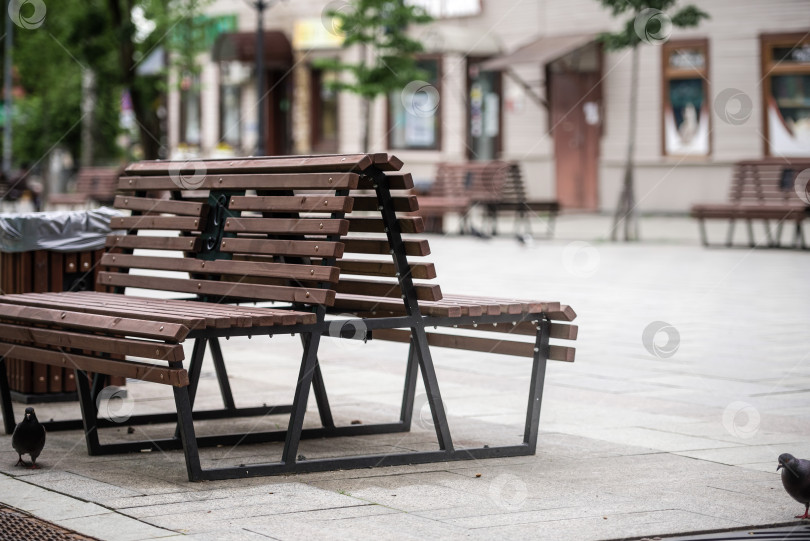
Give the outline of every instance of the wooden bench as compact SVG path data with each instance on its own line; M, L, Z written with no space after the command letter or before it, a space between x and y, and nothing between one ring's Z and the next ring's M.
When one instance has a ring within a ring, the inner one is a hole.
M520 166L517 162L494 161L479 161L460 163L440 163L437 168L436 177L429 193L420 197L420 206L419 215L429 221L428 229L436 231L430 222L452 211L461 215L461 234L474 231L470 218L472 209L479 205L483 207L486 228L493 235L497 235L497 218L502 213L508 212L515 214L515 233L532 236L531 219L534 214L544 214L547 220L546 237L553 236L554 222L559 209L558 202L549 200L531 200L527 198Z
M48 199L48 204L54 206L85 207L92 203L103 205L112 204L115 196L118 183L118 179L122 172L122 167L84 167L78 171L73 191L69 193L59 194L49 194Z
M725 246L733 246L734 228L736 220L744 220L747 225L749 247L756 246L752 221L763 221L767 247L781 247L782 228L785 223L792 223L794 227L793 247L806 248L802 225L803 220L808 217L808 204L799 197L795 187L796 176L804 170L810 167L810 159L765 158L758 160L749 160L738 162L734 167L728 203L722 204L697 204L692 207L690 215L698 220L703 246L710 246L705 227L705 220L714 219L729 220L729 225ZM770 220L776 221L776 227L771 229Z
M110 292L59 293L0 296L0 389L6 432L13 430L14 418L4 373L7 358L21 358L75 369L88 451L92 454L183 448L189 480L218 479L285 473L524 455L535 453L546 360L574 361L574 349L549 343L550 339L575 340L574 310L557 302L481 298L441 294L434 265L420 259L431 252L426 240L408 237L424 230L422 218L404 215L418 207L410 174L397 173L403 163L384 154L210 160L181 171L174 162L142 162L131 165L120 180L116 207L132 210L133 216L114 219L112 226L127 232L110 235L98 279ZM530 391L523 442L513 445L457 449L453 444L431 355L431 345L531 358ZM400 419L388 423L335 426L318 355L329 351L321 336L340 338L348 335L355 339L410 342ZM304 348L292 405L236 409L219 337L298 334ZM148 419L177 422L177 436L160 440L100 444L98 429L110 425L99 418L95 400L101 391L99 380L88 381L86 371L129 377L172 386L177 413ZM410 430L417 376L421 372L439 443L440 450L305 460L297 454L300 439L404 432ZM198 447L284 441L280 462L201 469ZM247 414L289 414L287 430L196 437L193 421ZM210 349L226 409L192 413L205 350ZM125 287L188 294L193 300L158 299L124 293ZM322 427L302 428L310 389L314 391ZM172 200L149 199L146 192L170 190ZM191 357L186 365L181 343L194 340ZM143 271L172 271L182 276L144 276ZM272 308L241 305L257 301L276 301ZM194 182L176 182L195 175Z

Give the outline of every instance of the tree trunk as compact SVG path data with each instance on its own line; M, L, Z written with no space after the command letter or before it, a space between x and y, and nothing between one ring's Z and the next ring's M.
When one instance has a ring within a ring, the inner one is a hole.
M82 71L82 103L81 107L82 111L81 138L81 150L80 163L81 167L89 167L93 165L94 157L94 112L96 100L96 79L95 72L90 68L84 68Z
M374 103L371 98L363 97L362 100L362 132L363 136L362 141L362 147L361 152L365 153L370 152L370 139L371 135Z
M623 241L639 240L639 227L634 192L634 152L636 137L636 123L638 102L639 46L635 45L632 51L632 59L629 118L628 143L622 190L615 210L611 232L611 240L616 242L620 225L623 229Z

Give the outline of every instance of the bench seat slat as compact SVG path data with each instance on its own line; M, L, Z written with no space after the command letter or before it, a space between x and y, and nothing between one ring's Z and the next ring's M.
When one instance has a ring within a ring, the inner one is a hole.
M230 260L218 260L208 261L189 258L170 258L108 253L102 257L101 264L107 267L120 268L134 268L156 270L177 271L204 274L220 274L283 278L299 280L308 280L332 282L337 282L339 275L339 268L326 266Z
M175 230L187 232L201 230L203 226L201 219L194 217L185 217L163 216L139 215L141 216L117 217L112 217L110 227L114 230L118 229L135 230L139 229L162 230Z
M335 286L335 292L362 295L369 295L379 297L384 297L401 298L402 291L399 285L395 282L386 282L365 280L341 279ZM421 301L439 301L442 297L441 291L439 285L435 284L415 284L414 288L417 295L417 299Z
M189 309L198 313L202 312L217 315L229 315L237 314L252 318L253 326L269 326L277 324L289 325L298 324L313 324L317 320L314 313L283 309L260 307L248 307L230 304L204 303L196 300L170 299L160 299L130 295L125 295L127 302L136 305L144 305L161 311L164 307ZM106 297L121 295L98 292L89 291L70 293L69 295L97 297L102 303Z
M392 261L359 260L341 259L336 262L336 264L342 274L376 276L391 277L396 275L396 267ZM409 263L412 278L421 279L434 279L437 275L433 263Z
M193 314L187 313L178 313L172 310L164 310L158 311L150 307L138 307L128 303L125 295L111 294L110 300L99 301L87 298L69 298L59 293L45 293L41 294L7 295L6 302L22 305L45 308L69 310L83 313L104 315L113 317L122 316L140 320L153 320L173 323L183 325L192 330L201 329L208 327L226 328L231 326L230 318L207 316L198 312Z
M60 351L5 343L0 343L0 356L7 356L11 358L34 362L71 369L79 369L92 372L99 372L105 374L182 387L190 385L187 370L169 368L128 360L122 361L69 353Z
M195 189L200 190L259 190L263 191L276 190L319 190L352 189L357 188L358 178L357 174L345 172L313 173L291 172L287 174L236 174L231 173L216 174L210 172L194 179ZM171 176L128 176L120 178L118 184L119 190L125 191L142 190L177 190L179 186Z
M487 338L444 334L427 332L427 342L431 346L514 356L533 357L535 344L531 342L521 342ZM392 329L382 329L373 331L372 340L376 339L388 341L402 342L406 343L410 341L411 335L410 330ZM550 345L549 359L568 362L573 362L576 353L573 347Z
M0 311L0 320L22 321L39 324L51 324L59 327L103 332L123 336L132 336L177 342L182 341L187 335L189 331L188 327L174 323L142 320L131 318L105 316L64 310L12 305L6 303ZM2 303L5 297L0 297Z
M411 195L409 196L398 196L392 197L393 208L397 212L414 212L419 210L419 203L416 196ZM376 196L361 196L355 195L354 198L353 210L358 211L378 212L379 203Z
M349 230L349 221L338 219L255 218L254 218L228 218L224 226L225 231L239 233L263 233L281 235L289 234L300 235L345 235Z
M99 273L99 281L102 285L121 287L129 287L235 298L274 300L307 304L319 304L332 305L334 301L335 291L322 289L254 284L245 284L234 282L222 282L207 280L171 278L116 273L103 271Z
M338 294L333 306L336 308L351 311L373 312L378 310L401 314L405 314L405 309L403 301L380 297L374 297L345 294ZM425 302L420 304L420 310L423 315L427 315L439 317L461 317L463 313L462 307L453 305L443 305Z
M344 251L350 253L375 254L389 254L391 250L388 241L384 239L357 237L343 237L343 242L345 246ZM430 250L428 241L424 239L408 239L403 241L405 249L406 255L419 257L430 255Z
M220 244L220 251L228 253L265 254L283 256L293 256L310 257L314 256L327 257L342 257L345 243L316 240L279 240L244 238L224 238Z
M174 237L158 236L147 236L125 235L112 234L107 236L105 243L106 247L128 249L143 249L158 250L181 251L188 251L195 252L200 250L201 244L201 239L196 236L178 236Z
M391 190L408 190L413 189L414 185L413 179L411 173L400 173L390 174L391 173L385 175L385 181ZM357 189L369 190L374 189L374 179L364 176L359 179Z
M229 204L229 208L233 210L248 211L302 212L322 212L326 213L339 212L351 212L355 203L354 198L346 196L312 195L300 195L298 196L231 196Z
M174 162L157 160L135 162L125 169L125 174L152 175L185 174L189 175L205 173L213 175L232 173L249 173L257 171L271 171L275 173L308 173L341 171L345 172L365 170L375 162L373 155L363 154L286 156L235 158L200 160L188 160L184 162Z
M147 341L79 333L65 331L15 325L0 324L0 339L7 341L12 340L28 344L41 344L63 348L86 349L102 353L126 355L173 362L181 361L185 358L182 345Z
M508 323L493 324L491 323L481 323L476 326L472 325L458 325L459 328L490 332L494 332L527 336L535 336L537 332L537 325L529 321L525 321L514 324ZM558 323L552 323L550 326L550 337L558 339L576 340L579 328L575 325L569 325Z
M384 222L380 219L376 218L356 217L351 217L349 220L349 231L356 233L381 233L385 232ZM421 217L416 217L397 218L397 223L401 233L421 233L425 231L424 223Z
M114 202L114 207L120 209L125 209L134 211L178 214L176 215L201 217L205 207L202 203L171 200L117 195Z

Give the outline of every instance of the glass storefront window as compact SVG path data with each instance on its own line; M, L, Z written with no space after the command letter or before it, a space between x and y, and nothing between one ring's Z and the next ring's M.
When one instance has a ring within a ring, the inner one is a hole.
M663 46L663 101L663 151L665 155L684 156L707 156L710 152L708 95L708 43L704 40L692 40L688 41L670 41Z
M200 84L198 76L187 75L181 79L180 92L180 143L192 146L199 146L201 142L201 117Z
M766 117L766 154L778 156L810 156L810 36L798 35L772 35L762 36L763 69L765 70L763 83Z
M389 98L389 148L398 149L415 149L436 150L440 149L440 66L438 57L418 61L418 67L427 74L426 80L410 82L401 92L392 92Z
M497 158L501 147L500 71L479 71L474 65L470 65L468 73L468 157L472 160L493 160Z

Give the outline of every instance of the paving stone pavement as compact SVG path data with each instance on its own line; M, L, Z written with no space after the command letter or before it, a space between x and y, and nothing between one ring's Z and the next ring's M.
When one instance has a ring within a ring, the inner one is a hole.
M706 249L698 246L696 224L682 218L646 218L642 223L644 243L606 243L607 218L575 215L560 218L556 239L524 245L509 237L488 240L434 236L430 240L443 291L559 300L576 308L579 328L576 363L549 363L537 454L529 457L323 473L218 482L188 483L181 451L87 457L81 432L50 433L38 472L17 468L9 436L0 436L0 501L86 534L109 540L184 539L189 540L343 538L373 539L450 538L618 539L798 522L792 519L801 507L783 492L775 461L782 451L810 458L810 280L810 254L790 250ZM527 360L448 350L433 350L455 442L481 444L516 443L521 437L529 373ZM404 345L327 340L321 362L338 422L392 420L398 415L406 350ZM239 405L289 402L301 347L294 337L254 338L223 343ZM302 441L301 453L308 456L437 448L427 408L418 408L411 433L338 440ZM281 445L267 444L201 450L204 465L249 463L277 459ZM172 410L172 393L148 384L129 382L133 413ZM198 432L285 427L283 415L261 419L199 423ZM103 430L102 440L169 436L173 426ZM202 406L218 407L216 382L210 361L206 362L197 402ZM77 404L37 405L40 419L76 417ZM311 406L307 424L317 425L317 412ZM709 235L722 239L722 228L713 225Z

